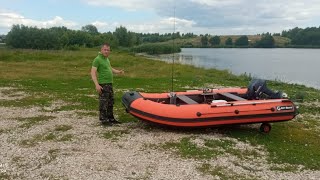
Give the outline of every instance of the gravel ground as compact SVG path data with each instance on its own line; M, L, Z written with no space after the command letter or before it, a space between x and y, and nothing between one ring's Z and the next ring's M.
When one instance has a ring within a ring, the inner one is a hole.
M300 170L304 167L299 167L299 171L289 172L271 170L275 167L288 166L282 165L269 164L266 159L268 154L262 146L252 146L248 143L242 142L232 138L226 137L214 131L205 131L203 134L171 130L166 130L162 128L150 128L142 123L126 123L118 126L106 127L100 126L96 117L87 116L81 111L52 111L52 109L65 105L63 101L52 102L52 106L45 109L38 107L27 108L7 107L0 107L1 118L0 123L0 179L130 179L223 179L227 177L250 179L320 179L320 171ZM161 148L161 145L167 142L177 142L186 137L191 138L193 143L200 147L204 146L204 140L218 140L231 141L239 151L254 151L260 158L249 158L243 159L231 154L225 153L213 159L207 160L187 158L183 158L170 150ZM27 96L19 91L14 95L1 92L3 87L0 91L0 100L11 100ZM216 169L220 169L219 176L214 176L209 173L203 173L198 169L204 165ZM116 134L118 131L118 135L111 138L105 138L103 134ZM42 117L35 122L28 121L37 117ZM27 126L27 122L32 123Z

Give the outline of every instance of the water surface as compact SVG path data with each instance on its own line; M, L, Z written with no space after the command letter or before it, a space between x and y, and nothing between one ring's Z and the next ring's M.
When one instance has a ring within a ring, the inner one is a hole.
M182 48L182 52L174 55L175 57L175 62L193 65L197 67L202 67L207 69L212 68L223 70L228 70L232 73L238 75L246 73L256 78L259 78L271 80L279 80L283 82L300 84L320 89L320 49L304 49L282 48L265 49L261 48L257 49L253 48ZM172 62L172 55L160 56L160 60Z

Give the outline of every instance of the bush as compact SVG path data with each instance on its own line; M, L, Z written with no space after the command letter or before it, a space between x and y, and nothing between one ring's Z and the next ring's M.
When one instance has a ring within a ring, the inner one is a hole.
M80 50L80 49L79 45L69 45L71 46L67 46L63 49L67 50L76 51Z
M133 52L138 53L146 53L151 55L162 54L168 54L177 52L181 52L181 48L179 47L173 46L169 44L160 44L152 43L154 44L147 43L149 44L145 44L133 47L132 50Z

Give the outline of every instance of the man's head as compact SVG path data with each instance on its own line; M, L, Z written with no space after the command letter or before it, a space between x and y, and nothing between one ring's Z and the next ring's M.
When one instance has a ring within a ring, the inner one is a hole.
M110 53L110 45L108 43L104 43L101 47L101 53L104 55L102 56L108 57Z

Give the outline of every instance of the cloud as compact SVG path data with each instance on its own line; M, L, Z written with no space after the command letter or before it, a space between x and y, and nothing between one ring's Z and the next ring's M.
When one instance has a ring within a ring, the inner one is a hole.
M68 28L73 28L77 27L78 24L76 22L65 20L61 17L57 16L56 15L53 19L44 21L35 20L27 18L17 13L11 12L9 12L5 10L0 10L0 33L7 33L4 31L8 31L12 26L13 25L18 24L22 24L28 26L35 26L39 28L47 28L60 26L64 26Z
M195 23L195 22L183 19L181 19L169 17L170 18L164 18L150 22L131 22L121 23L117 22L109 23L98 21L92 22L91 24L96 26L99 32L101 32L114 31L117 27L124 26L128 31L140 33L172 33L174 30L174 23L175 25L175 31L183 33L184 32L191 32L190 30Z
M320 0L297 0L293 1L285 0L280 1L276 0L260 0L256 1L248 0L147 0L80 0L92 9L96 7L106 7L114 9L121 14L120 16L115 13L108 15L113 18L103 19L98 15L92 14L91 17L98 16L100 17L99 21L92 20L92 24L96 26L100 32L114 31L116 27L124 26L129 30L135 32L142 32L146 33L151 32L167 33L173 31L173 21L175 17L176 31L183 32L193 32L197 34L253 34L267 32L280 32L285 29L297 27L303 28L312 25L317 27L320 23ZM0 10L0 33L14 24L21 24L40 27L65 26L73 30L88 23L84 16L83 20L87 22L75 22L66 20L60 16L56 16L43 21L31 19L23 16L19 13ZM135 20L134 17L125 19L118 19L128 14L133 15L138 14L137 17L141 18L147 10L148 17L146 21L142 20ZM116 18L116 22L108 21Z
M236 5L242 3L242 0L222 0L224 1L218 0L190 0L190 2L192 2L206 6L216 7L223 6L232 5Z
M280 1L276 0L261 1L243 0L160 0L152 0L148 1L140 0L119 0L115 1L95 0L87 0L87 4L121 8L128 11L146 9L151 10L161 18L169 18L174 16L174 10L175 12L175 17L193 23L188 27L196 29L203 29L210 31L217 29L225 28L225 31L231 30L235 32L240 29L253 29L255 28L263 31L258 31L255 33L277 30L282 30L286 27L294 27L298 26L303 27L307 23L320 16L320 0L298 0L294 1L288 0L284 0ZM156 24L148 26L151 28L157 26ZM254 30L250 30L252 33Z
M144 9L144 10L155 7L154 6L155 2L158 2L155 0L151 0L147 1L143 0L113 0L115 1L109 0L84 0L87 4L95 6L103 6L112 7L116 7L128 10L129 11L135 11L140 9Z
M98 29L106 29L106 26L107 28L109 24L105 22L97 21L90 23L93 25Z

